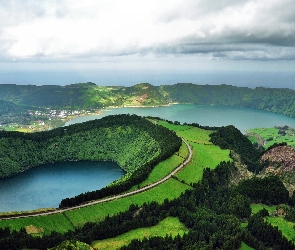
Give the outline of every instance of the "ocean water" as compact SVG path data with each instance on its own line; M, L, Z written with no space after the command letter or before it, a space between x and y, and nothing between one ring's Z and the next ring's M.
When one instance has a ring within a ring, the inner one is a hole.
M100 86L131 86L139 83L146 82L156 86L166 84L172 85L181 82L187 82L197 84L224 84L254 88L259 86L275 88L295 88L295 72L266 72L244 71L217 71L211 72L207 71L175 71L137 70L52 70L17 70L11 71L0 69L0 84L18 84L49 85L66 85L83 82L93 82Z

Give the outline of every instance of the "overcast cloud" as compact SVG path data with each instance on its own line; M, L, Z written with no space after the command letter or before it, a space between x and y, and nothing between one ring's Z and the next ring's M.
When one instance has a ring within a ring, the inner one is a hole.
M173 58L180 58L184 60L205 62L222 60L231 61L288 61L294 63L295 59L295 0L209 0L143 0L85 0L81 1L59 0L44 1L34 0L0 0L0 62L63 63L75 62L88 63L121 62L125 60L129 63L133 60L146 61L156 58L166 58L168 62Z
M234 59L246 59L261 60L280 59L295 60L295 5L293 0L225 1L215 0L211 1L179 0L160 1L156 0L142 1L134 0L114 1L110 0L56 1L16 1L1 1L0 13L1 17L0 31L1 43L1 60L54 60L58 59L69 60L73 57L117 56L135 54L176 54L201 53L208 54L214 57L228 57Z

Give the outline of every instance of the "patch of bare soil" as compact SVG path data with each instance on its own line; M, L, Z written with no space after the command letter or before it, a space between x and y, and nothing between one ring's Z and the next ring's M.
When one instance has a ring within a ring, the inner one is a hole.
M265 152L261 159L261 161L265 162L266 161L269 163L266 169L267 172L271 172L275 174L278 174L295 170L295 149L289 146L279 146L274 148L273 148Z
M25 227L27 234L39 234L44 232L44 229L43 228L39 228L33 225L30 225Z

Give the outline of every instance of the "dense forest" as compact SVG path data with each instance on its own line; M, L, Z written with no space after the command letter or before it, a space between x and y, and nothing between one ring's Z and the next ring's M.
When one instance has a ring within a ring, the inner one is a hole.
M26 107L15 104L13 102L2 100L0 98L0 123L4 124L8 123L12 123L27 124L30 122L30 116L28 112L29 107Z
M264 165L260 163L260 158L263 152L260 151L254 147L248 138L244 135L236 128L232 125L227 125L229 126L224 126L216 129L216 131L210 134L211 142L223 149L228 149L232 150L236 153L238 153L241 157L242 162L246 165L249 171L256 173L260 172L264 167Z
M245 87L237 87L229 85L206 85L184 84L180 84L163 86L164 90L169 93L171 100L181 103L208 104L236 106L258 109L280 113L291 117L295 117L295 90L283 88L270 88L258 87L254 89Z
M63 86L53 85L38 86L32 85L26 85L0 84L0 100L8 101L18 105L23 105L33 108L43 108L47 107L52 108L66 109L101 108L111 106L136 105L145 106L162 105L176 102L180 103L207 104L235 106L259 109L278 113L295 118L295 90L283 88L270 88L258 87L253 89L245 87L238 87L230 85L200 85L189 83L178 83L174 85L168 85L156 86L146 83L138 84L130 87L106 86L98 86L93 83L89 82Z

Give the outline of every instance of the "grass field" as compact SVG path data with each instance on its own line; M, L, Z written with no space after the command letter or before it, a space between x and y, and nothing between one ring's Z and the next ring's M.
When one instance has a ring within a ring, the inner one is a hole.
M254 250L254 248L251 247L246 244L247 243L242 242L241 247L240 246L239 250L252 250L253 249Z
M171 172L179 165L183 162L183 158L180 157L176 155L174 155L168 159L158 164L157 166L151 173L147 179L147 180L144 181L138 186L142 187L155 182L161 179L167 175ZM131 189L133 190L137 188L137 186L136 186Z
M165 121L159 121L158 124L159 125L163 126L167 128L176 132L181 131L183 131L191 128L191 126L185 125L179 125L171 124Z
M213 132L209 130L204 130L199 128L185 125L182 126L171 124L160 120L159 124L170 129L175 131L178 136L182 137L189 142L193 150L193 158L190 164L176 175L179 180L182 180L189 184L198 182L202 177L204 167L213 169L222 161L229 161L233 160L229 156L230 150L222 150L217 146L214 145L209 141L210 139L209 135Z
M279 129L277 128L255 128L247 131L248 134L250 134L249 139L253 142L251 143L257 142L257 139L253 136L256 135L257 135L264 139L266 142L266 144L264 146L266 149L275 143L279 143L286 142L287 144L292 146L295 147L295 135L293 130L287 130L285 135L284 136L279 134Z
M293 222L286 221L283 217L266 217L266 220L273 226L279 227L277 228L281 231L282 231L283 234L287 239L293 241L291 242L295 242L295 231L294 227L295 223Z
M229 150L222 150L218 147L209 142L210 138L209 135L212 131L203 130L199 128L191 127L190 129L182 131L178 131L177 134L182 137L188 140L188 141L192 147L193 151L193 158L190 164L176 175L179 179L184 181L189 184L198 182L202 179L203 169L208 168L214 169L221 161L231 161L231 158L229 156Z
M142 193L108 202L87 207L82 209L74 210L66 212L66 214L71 221L75 226L80 226L84 224L88 221L100 221L104 219L107 215L111 216L123 211L127 210L131 204L136 204L141 205L145 202L157 201L158 203L162 203L166 198L170 200L179 197L183 192L191 187L176 180L172 178L158 186L147 191Z
M178 152L168 159L158 164L152 171L147 179L138 185L135 186L130 189L130 191L134 190L138 188L138 186L142 187L155 182L161 179L167 175L171 172L178 166L180 165L187 156L188 154L188 150L184 142L182 145L179 151L180 152Z
M62 233L66 232L69 230L73 230L74 228L70 221L62 214L53 214L55 215L46 216L42 216L25 218L9 220L4 220L0 221L0 226L3 227L10 227L10 229L19 231L22 228L24 228L31 225L38 228L42 228L43 229L45 234L52 232L50 231L54 231Z
M264 219L268 222L273 226L276 226L283 234L287 239L292 241L295 242L295 228L294 230L295 223L286 221L283 217L277 216L268 216ZM272 211L276 210L277 206L270 206L262 204L251 204L251 209L253 214L257 213L260 210L264 208L271 214Z
M252 214L255 214L264 208L270 213L271 213L271 212L276 210L277 206L269 206L264 204L258 203L260 204L253 203L252 205L251 203L251 208Z
M110 239L100 240L102 241L96 241L92 243L92 247L102 250L107 249L117 249L121 247L130 243L133 239L137 239L142 240L143 238L147 238L155 236L165 237L167 235L171 235L173 238L179 234L181 236L189 230L175 217L168 217L163 220L157 225L152 227L135 229L126 233Z

